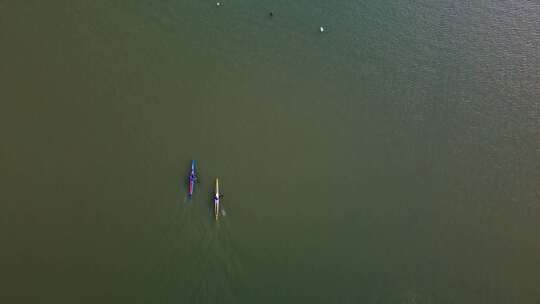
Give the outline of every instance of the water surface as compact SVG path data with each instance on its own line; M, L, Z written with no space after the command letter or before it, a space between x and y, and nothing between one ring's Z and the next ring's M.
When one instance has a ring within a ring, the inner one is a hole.
M218 7L211 1L54 2L0 0L0 120L1 241L2 295L11 303L173 303L539 303L540 297L538 270L540 263L540 173L540 6L534 1L482 1L473 5L446 1L397 1L389 4L364 1L225 1ZM213 178L220 177L226 214L217 224L210 213ZM185 180L192 157L198 159L201 181L192 200L187 200Z

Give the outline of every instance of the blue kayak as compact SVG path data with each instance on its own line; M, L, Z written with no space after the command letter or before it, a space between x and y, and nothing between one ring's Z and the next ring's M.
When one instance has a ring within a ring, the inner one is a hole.
M195 183L197 180L196 171L195 160L192 160L190 173L189 176L189 194L190 198L192 196L194 191Z

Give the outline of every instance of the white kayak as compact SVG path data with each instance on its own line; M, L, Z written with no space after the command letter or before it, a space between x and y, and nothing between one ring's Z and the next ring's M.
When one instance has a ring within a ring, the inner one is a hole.
M220 208L220 200L221 196L219 190L219 181L216 177L215 187L214 204L215 219L218 220Z

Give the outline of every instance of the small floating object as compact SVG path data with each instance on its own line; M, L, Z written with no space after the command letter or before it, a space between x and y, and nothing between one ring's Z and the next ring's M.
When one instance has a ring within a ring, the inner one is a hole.
M322 26L321 25L319 30L321 33L325 31L324 27Z
M274 15L273 12L270 12L269 15L271 17L275 16Z
M219 6L222 4L219 2L217 2L216 5Z

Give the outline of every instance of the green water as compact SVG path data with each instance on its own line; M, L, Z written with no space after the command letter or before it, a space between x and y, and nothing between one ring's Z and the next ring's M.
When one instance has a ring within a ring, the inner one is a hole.
M475 5L448 1L269 1L224 0L219 8L214 1L0 1L0 242L0 300L8 303L540 303L540 73L540 5L535 1L481 1ZM201 181L192 200L187 200L185 181L192 157L198 161ZM225 213L217 223L212 218L212 186L219 176Z

